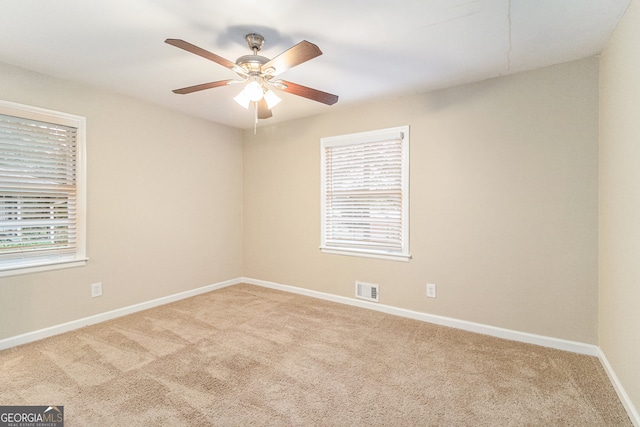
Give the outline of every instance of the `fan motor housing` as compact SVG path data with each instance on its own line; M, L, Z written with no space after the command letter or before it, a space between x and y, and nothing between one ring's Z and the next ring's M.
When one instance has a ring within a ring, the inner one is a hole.
M262 66L270 60L268 58L258 55L245 55L240 57L236 60L236 64L244 68L249 72L259 72Z

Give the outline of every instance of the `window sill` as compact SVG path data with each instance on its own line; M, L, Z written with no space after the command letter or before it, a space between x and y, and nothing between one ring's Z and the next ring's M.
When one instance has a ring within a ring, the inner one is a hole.
M412 258L410 254L391 254L382 252L366 251L351 250L331 248L325 247L320 247L321 252L330 254L350 256L372 258L382 259L396 261L405 262L409 262L411 258Z
M0 265L0 277L4 277L49 271L77 267L82 267L86 265L88 258L74 258L74 259L40 260L34 260L30 262L18 263L20 264L13 263L10 265Z

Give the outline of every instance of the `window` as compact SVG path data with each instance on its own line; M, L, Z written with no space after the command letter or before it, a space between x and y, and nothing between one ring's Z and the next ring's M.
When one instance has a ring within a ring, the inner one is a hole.
M409 126L326 138L321 139L321 248L322 252L376 257L409 261Z
M82 265L86 262L85 249L85 118L8 102L0 101L0 276L9 275Z

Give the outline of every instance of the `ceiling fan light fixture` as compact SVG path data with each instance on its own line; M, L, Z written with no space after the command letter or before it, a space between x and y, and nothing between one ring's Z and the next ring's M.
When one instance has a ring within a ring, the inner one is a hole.
M257 102L261 100L265 91L258 81L254 80L247 84L243 90L248 98L253 102Z
M246 109L248 109L251 100L247 95L245 91L245 89L243 89L237 96L233 98L239 105Z
M259 101L263 98L264 94L264 89L260 83L256 80L251 80L234 99L237 103L246 109L248 109L250 103Z
M264 98L266 102L269 109L270 110L278 104L281 100L272 90L269 90L264 93Z

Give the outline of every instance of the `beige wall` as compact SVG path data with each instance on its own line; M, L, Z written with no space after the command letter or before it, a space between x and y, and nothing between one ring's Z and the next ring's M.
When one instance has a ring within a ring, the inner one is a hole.
M599 305L599 345L637 410L640 409L640 51L638 44L640 37L640 1L633 0L628 10L601 56L600 90L601 94L600 117L600 251L599 264L600 282Z
M88 201L88 262L86 267L4 278L0 278L0 339L238 277L241 273L242 145L241 132L189 117L139 101L0 64L0 99L81 115L87 117ZM90 283L103 282L103 297L90 299Z
M355 279L380 284L380 303L505 328L591 344L597 344L598 59L593 58L422 95L402 97L355 108L331 110L325 115L265 127L244 133L244 276L345 296L353 297ZM409 263L319 253L320 137L410 124L411 250L413 258ZM425 298L425 283L438 284L438 299Z

